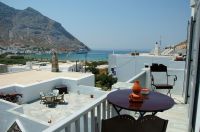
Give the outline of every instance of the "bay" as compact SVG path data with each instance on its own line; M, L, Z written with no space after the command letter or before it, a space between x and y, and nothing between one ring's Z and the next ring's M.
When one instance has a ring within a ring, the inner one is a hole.
M72 53L74 52L62 53L58 54L58 59L62 61L67 61L65 60L74 61L81 61L87 59L89 61L107 61L108 59L109 54L114 54L112 53L119 54L128 54L134 51L132 50L114 50L116 51L110 50L93 50L89 51L87 54L81 53ZM51 59L51 54L33 54L29 56L37 59ZM141 52L143 52L142 50Z

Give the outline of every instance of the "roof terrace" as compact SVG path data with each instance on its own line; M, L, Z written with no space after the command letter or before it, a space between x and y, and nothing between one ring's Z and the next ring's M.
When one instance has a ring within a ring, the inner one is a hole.
M0 123L5 125L0 128L0 131L7 131L10 126L17 120L19 121L24 128L24 130L30 131L42 131L49 127L55 125L63 120L76 116L80 114L80 110L91 107L91 103L96 104L96 100L98 100L108 92L101 91L99 88L93 87L94 83L94 75L87 73L68 73L64 72L54 73L46 71L28 71L24 72L8 74L0 74L2 81L1 86L0 93L10 93L15 92L19 93L23 95L20 99L20 105L14 104L10 102L0 99L0 104L5 109L0 109L0 113L1 117ZM56 87L54 86L65 85L69 94L65 94L64 97L65 102L56 104L54 107L50 107L46 104L40 103L40 92L42 91L45 93L51 92Z
M32 118L37 121L46 123L51 120L51 124L50 122L49 125L53 125L54 123L75 113L80 109L86 106L91 102L96 100L97 97L91 98L89 94L86 94L74 92L70 92L69 94L65 94L64 97L65 102L60 104L58 104L53 107L49 107L44 103L40 103L40 100L30 103L24 104L22 105L23 109L23 114Z
M0 74L0 87L8 85L16 84L25 85L41 82L47 80L54 79L52 78L65 77L74 79L78 79L82 78L93 75L90 73L71 72L56 72L46 71L42 71L30 70L32 71L27 71L14 73L4 74Z

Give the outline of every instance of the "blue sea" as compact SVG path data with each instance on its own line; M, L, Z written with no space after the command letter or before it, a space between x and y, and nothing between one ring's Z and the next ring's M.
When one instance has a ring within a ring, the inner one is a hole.
M68 60L73 61L85 60L85 59L89 61L107 61L108 59L109 54L114 54L112 53L119 54L128 54L135 51L131 50L114 50L116 51L110 50L92 50L90 51L86 54L76 53L71 52L67 53L58 54L58 59L64 61ZM41 59L51 59L51 54L33 54L35 55L31 55L31 57ZM144 51L139 51L142 52L146 52Z

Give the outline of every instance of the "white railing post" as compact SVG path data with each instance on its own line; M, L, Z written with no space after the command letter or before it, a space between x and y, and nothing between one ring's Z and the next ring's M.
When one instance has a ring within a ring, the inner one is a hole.
M101 102L97 107L97 122L98 126L97 127L99 128L96 128L100 131L99 132L101 132L100 129L101 131Z
M110 105L107 101L107 119L111 117Z
M65 132L71 132L71 124L70 124L66 127L65 128Z
M95 109L94 107L91 111L91 132L95 132Z
M102 119L106 119L106 100L104 101L103 102L102 107L103 105L102 112Z
M75 126L76 132L80 132L80 118L75 121Z
M88 132L88 113L86 113L83 118L84 118L83 121L84 121L83 125L84 129L84 132Z

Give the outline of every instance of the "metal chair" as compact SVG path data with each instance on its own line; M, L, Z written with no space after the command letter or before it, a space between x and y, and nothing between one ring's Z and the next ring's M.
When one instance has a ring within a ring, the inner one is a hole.
M62 94L57 96L56 98L56 102L63 103L65 102L64 97L64 95L65 93Z
M55 101L55 97L53 96L45 96L45 101L44 101L47 107L48 106L54 106L56 104Z
M158 117L157 116L149 115L142 117L137 120L135 120L132 116L128 115L120 115L109 119L103 120L102 121L102 127L101 132L166 132L167 124L168 124L168 120L165 120Z
M40 92L40 103L43 102L45 102L45 96L43 92Z
M158 89L168 89L167 95L169 94L171 98L171 94L170 90L173 89L173 85L174 87L176 80L177 82L177 76L175 75L169 75L167 70L167 66L166 66L162 64L152 64L152 66L150 66L150 72L151 82L151 86L153 90ZM158 80L160 79L164 80L164 78L157 75L157 81L156 79L156 75L153 74L156 73L164 73L164 77L165 77L166 81L162 83L157 83L159 82ZM173 83L169 83L169 77L173 77Z
M53 92L55 95L56 96L60 95L59 94L59 90L55 89L54 88Z

